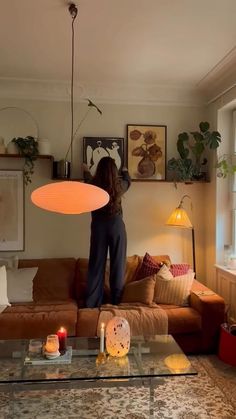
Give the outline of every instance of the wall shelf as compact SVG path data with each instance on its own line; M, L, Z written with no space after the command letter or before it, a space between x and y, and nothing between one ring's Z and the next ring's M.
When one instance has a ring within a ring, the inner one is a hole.
M0 154L0 158L24 158L24 156L20 154L11 154L3 153L5 154ZM53 161L54 159L55 158L51 155L36 155L37 159L49 159Z
M154 179L144 179L146 180L138 179L133 179L132 182L139 182L143 183L148 182L164 183L183 184L189 185L192 184L201 184L210 183L210 181L208 180L196 180L189 182L171 180L171 179L163 179L158 180ZM50 160L52 167L52 179L55 180L65 180L80 181L84 181L84 179L82 178L74 178L70 179L54 177L53 174L53 167L54 157L51 155L37 155L37 159L45 159ZM21 159L25 157L20 154L11 154L3 153L5 154L0 154L0 158L16 158Z

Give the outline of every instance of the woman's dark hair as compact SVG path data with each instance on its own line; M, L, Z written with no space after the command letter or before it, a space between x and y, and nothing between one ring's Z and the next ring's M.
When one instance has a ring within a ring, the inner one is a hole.
M104 189L108 193L110 197L110 201L107 205L109 209L109 213L112 215L117 213L120 207L120 202L122 193L121 184L119 180L118 170L116 165L115 160L108 156L102 158L98 163L95 175L93 179L93 184Z

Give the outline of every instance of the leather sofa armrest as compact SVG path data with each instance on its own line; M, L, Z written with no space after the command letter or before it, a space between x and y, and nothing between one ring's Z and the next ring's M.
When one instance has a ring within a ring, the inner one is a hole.
M225 302L223 298L202 284L195 280L191 291L189 303L191 307L200 313L202 321L202 343L203 351L205 347L206 348L211 348L212 351L215 351L217 346L220 329L220 325L225 321Z

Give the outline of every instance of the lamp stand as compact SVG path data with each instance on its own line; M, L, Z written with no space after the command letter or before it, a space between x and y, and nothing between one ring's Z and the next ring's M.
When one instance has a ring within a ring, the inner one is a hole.
M192 228L192 244L193 260L193 270L196 274L196 267L195 252L195 235L194 228Z

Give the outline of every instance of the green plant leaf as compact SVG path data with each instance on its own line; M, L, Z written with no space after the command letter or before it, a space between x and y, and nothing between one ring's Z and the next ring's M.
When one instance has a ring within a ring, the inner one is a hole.
M208 144L210 148L210 149L214 149L218 148L221 142L221 134L217 131L213 131L208 137Z
M207 122L200 122L199 127L201 132L204 133L208 131L210 127L210 124Z
M200 142L204 142L204 136L200 133L196 131L197 132L191 132L191 133L193 136L195 140L195 141Z

